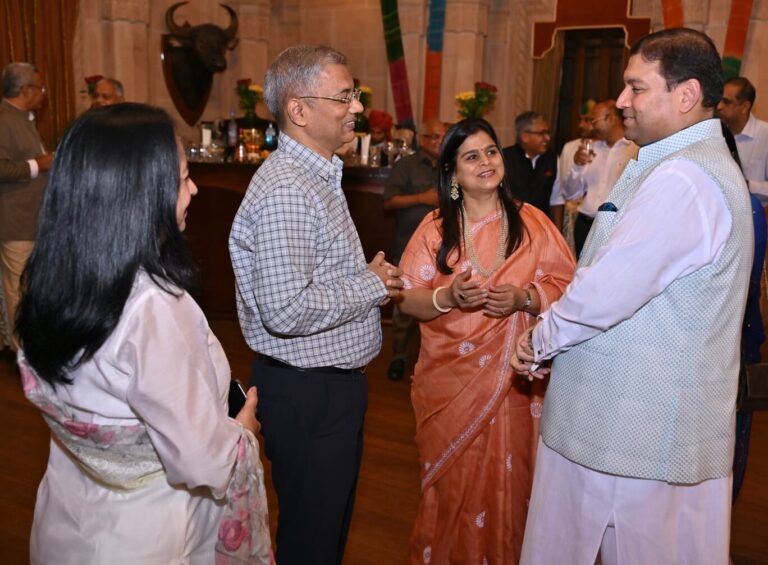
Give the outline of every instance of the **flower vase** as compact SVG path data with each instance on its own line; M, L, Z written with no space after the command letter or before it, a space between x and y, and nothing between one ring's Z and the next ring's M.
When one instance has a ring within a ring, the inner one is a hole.
M246 109L244 114L243 121L243 127L248 129L257 127L257 121L258 119L253 109Z

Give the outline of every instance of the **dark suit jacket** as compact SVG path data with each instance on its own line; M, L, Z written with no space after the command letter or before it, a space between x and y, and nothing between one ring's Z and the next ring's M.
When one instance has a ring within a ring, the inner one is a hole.
M0 104L0 241L30 241L35 239L37 224L37 217L47 176L47 172L40 172L36 179L30 179L30 169L27 160L39 157L43 152L43 146L34 122L29 120L29 115L4 100Z
M557 173L557 154L551 149L539 157L536 162L535 169L531 164L531 160L526 157L524 150L517 144L503 149L504 156L511 185L512 192L517 198L538 208L550 217L550 198Z

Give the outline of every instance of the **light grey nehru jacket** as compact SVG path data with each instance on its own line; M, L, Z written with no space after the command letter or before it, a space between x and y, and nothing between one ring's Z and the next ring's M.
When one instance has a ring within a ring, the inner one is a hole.
M540 429L546 445L577 464L606 473L685 484L728 476L732 467L740 334L754 244L750 204L745 183L722 138L720 120L706 120L642 149L637 161L631 161L607 198L618 207L618 212L599 212L579 264L587 266L621 220L623 210L650 173L663 162L677 159L695 162L721 187L732 218L732 230L716 262L676 280L627 320L555 357Z

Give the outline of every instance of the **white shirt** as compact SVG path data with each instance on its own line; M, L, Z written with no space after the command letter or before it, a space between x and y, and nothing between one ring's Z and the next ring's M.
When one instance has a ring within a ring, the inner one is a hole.
M585 165L572 164L569 175L563 177L563 193L568 200L585 195L584 199L579 208L579 212L590 217L594 218L600 205L605 202L612 188L621 175L627 163L637 155L637 146L626 138L622 138L612 145L602 140L598 140L593 143L594 156L591 162Z
M747 179L750 191L755 194L764 206L768 205L768 123L758 119L751 113L749 118L742 131L734 136L737 146L745 178Z
M731 230L732 220L721 190L704 170L690 161L677 160L662 163L649 175L626 206L624 215L605 245L600 248L589 266L578 268L571 283L562 297L540 316L540 321L532 334L536 361L548 359L610 328L628 318L673 282L715 261L725 244Z
M581 143L581 138L577 138L565 143L558 159L558 169L556 179L554 184L550 201L550 206L565 204L565 200L571 200L577 196L566 198L562 184L564 179L569 175L574 163L573 158Z

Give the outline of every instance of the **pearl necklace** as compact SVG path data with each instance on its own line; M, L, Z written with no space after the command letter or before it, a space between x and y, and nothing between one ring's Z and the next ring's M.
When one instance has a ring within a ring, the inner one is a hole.
M483 277L488 278L497 270L506 259L505 255L508 230L508 224L503 208L501 212L499 235L499 241L496 253L496 259L493 265L490 269L483 268L478 259L475 252L472 231L470 227L466 210L462 203L463 234L465 249L469 259L475 271Z

